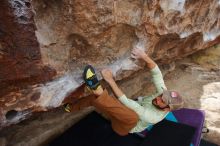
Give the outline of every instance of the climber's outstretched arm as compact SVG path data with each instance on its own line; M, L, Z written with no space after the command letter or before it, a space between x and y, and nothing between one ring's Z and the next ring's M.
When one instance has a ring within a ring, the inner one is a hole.
M163 76L157 64L142 50L138 48L136 48L132 50L131 58L132 57L136 59L141 59L145 61L147 65L147 66L150 70L152 76L152 80L155 86L158 93L162 93L164 88L165 89L166 89L165 82L164 84Z
M150 70L156 67L157 65L144 51L138 48L136 48L132 50L132 52L131 57L137 59L141 59L146 62L147 66Z

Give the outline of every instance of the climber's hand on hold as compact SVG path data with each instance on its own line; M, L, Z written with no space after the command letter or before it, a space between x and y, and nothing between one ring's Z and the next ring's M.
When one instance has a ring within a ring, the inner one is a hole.
M102 75L104 80L109 83L113 81L114 81L113 75L111 70L109 69L103 69L101 72Z
M134 48L131 53L131 57L135 59L143 59L144 61L144 57L145 59L147 55L144 50L143 50L139 48Z

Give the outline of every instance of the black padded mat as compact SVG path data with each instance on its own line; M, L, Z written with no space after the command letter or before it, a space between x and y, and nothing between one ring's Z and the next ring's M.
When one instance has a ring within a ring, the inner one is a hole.
M170 121L164 120L159 123L155 125L154 126L147 136L143 141L140 146L190 146L193 136L195 132L195 128L192 127L184 124L172 122Z
M186 125L172 122L164 120L154 126L154 128L150 131L148 136L144 139L137 136L133 134L130 134L126 136L120 136L113 131L111 127L111 123L102 117L96 112L93 112L69 129L63 134L50 143L49 146L106 146L161 146L188 146L192 138L193 134L195 130L193 127Z

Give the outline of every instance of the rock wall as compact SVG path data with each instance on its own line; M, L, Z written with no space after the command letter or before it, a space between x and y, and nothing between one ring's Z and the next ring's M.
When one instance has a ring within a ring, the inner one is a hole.
M0 93L0 126L6 126L10 124L15 123L25 118L33 112L47 110L51 108L58 107L66 97L74 97L70 94L83 84L81 76L83 68L86 64L91 64L95 66L98 71L105 67L111 68L117 80L121 80L127 77L132 73L140 69L143 65L139 62L130 58L131 49L137 46L149 53L159 64L167 64L184 57L197 51L208 47L220 42L220 1L218 0L152 0L89 0L31 0L2 0L0 7Z

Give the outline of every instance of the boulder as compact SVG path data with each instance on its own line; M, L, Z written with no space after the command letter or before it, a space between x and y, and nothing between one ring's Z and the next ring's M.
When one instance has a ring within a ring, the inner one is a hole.
M178 59L180 59L197 51L208 47L220 42L220 4L218 0L169 0L165 1L161 0L150 0L146 1L140 0L104 0L106 1L98 0L67 0L63 1L55 0L2 0L0 7L0 91L0 126L3 127L20 121L28 117L34 112L43 111L60 106L65 99L71 96L74 91L83 84L81 76L83 68L87 64L91 64L95 66L99 72L104 67L111 68L117 80L123 80L139 69L144 65L137 60L131 59L130 54L131 50L135 47L145 50L150 56L160 64L168 64ZM78 95L84 96L83 92Z

